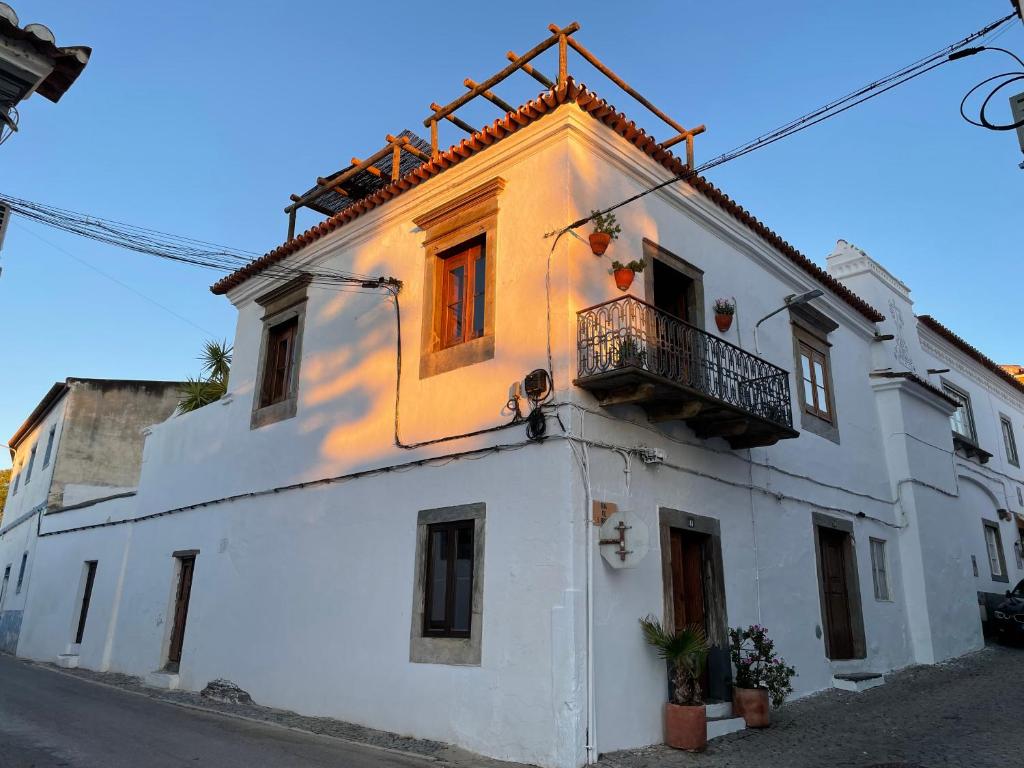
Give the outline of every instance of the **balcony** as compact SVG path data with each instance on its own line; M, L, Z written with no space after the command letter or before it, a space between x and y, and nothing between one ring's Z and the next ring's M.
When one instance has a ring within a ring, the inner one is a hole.
M700 438L723 437L734 449L767 446L799 435L793 428L788 372L730 343L705 332L635 297L626 296L578 311L578 376L574 383L594 394L602 406L633 404L643 407L652 422L683 420Z

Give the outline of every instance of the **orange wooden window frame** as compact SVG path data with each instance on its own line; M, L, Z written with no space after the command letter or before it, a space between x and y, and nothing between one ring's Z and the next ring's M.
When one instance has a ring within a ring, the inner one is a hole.
M440 348L448 348L485 335L484 318L477 318L476 298L483 295L482 309L485 316L488 301L486 281L486 251L484 238L477 238L438 255L442 271L441 288L438 297L436 310L440 317ZM454 273L461 268L463 272L461 289L456 284ZM459 328L458 316L452 308L455 304L461 306L461 328ZM477 291L478 275L481 280L482 293Z

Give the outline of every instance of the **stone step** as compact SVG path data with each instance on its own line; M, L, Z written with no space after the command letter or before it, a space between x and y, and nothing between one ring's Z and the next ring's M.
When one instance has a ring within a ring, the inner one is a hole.
M58 667L69 669L77 668L79 664L79 654L61 654L57 656L56 662Z
M868 672L860 672L858 673L838 674L833 676L833 687L854 692L860 692L886 684L884 674Z
M730 717L713 718L709 717L707 721L707 738L710 740L733 733L744 730L746 727L743 717Z
M706 715L708 719L718 719L731 717L733 713L731 702L725 701L710 701L705 703Z

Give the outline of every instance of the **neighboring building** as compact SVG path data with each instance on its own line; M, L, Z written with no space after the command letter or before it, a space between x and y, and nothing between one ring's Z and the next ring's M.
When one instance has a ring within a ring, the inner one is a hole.
M140 474L144 428L170 417L177 405L181 383L70 378L54 385L8 442L13 467L0 532L0 651L14 652L17 646L32 571L40 516L90 507L106 515L112 502L132 496Z
M53 33L45 26L36 22L20 27L18 17L10 5L0 1L0 143L18 128L18 104L36 93L53 102L57 102L72 85L88 63L92 50L84 46L58 47Z
M842 240L823 271L703 178L672 183L615 211L623 230L604 259L595 258L584 239L549 233L687 171L682 161L591 91L568 79L445 151L405 135L425 160L395 168L401 145L370 173L349 168L303 197L331 217L214 286L239 310L230 391L221 401L155 425L146 439L137 496L42 517L36 564L18 654L143 676L153 684L197 690L216 677L232 679L261 703L454 743L496 758L573 768L609 751L661 742L666 668L642 639L637 619L653 613L672 625L703 622L713 644L706 693L727 702L732 674L725 646L728 626L764 624L798 674L798 696L842 683L841 676L935 662L982 646L977 596L1002 584L987 567L1002 555L1010 582L1023 575L1010 550L1010 512L1024 509L993 490L1021 475L998 452L997 411L1024 429L1024 401L1012 380L914 316L906 285ZM612 284L609 262L645 257L648 266L627 295ZM739 313L729 331L713 331L712 298L734 295ZM621 549L595 524L616 507L629 526ZM963 435L963 393L971 397L976 432ZM811 290L821 297L787 307L787 298ZM372 276L353 286L331 278L353 274Z

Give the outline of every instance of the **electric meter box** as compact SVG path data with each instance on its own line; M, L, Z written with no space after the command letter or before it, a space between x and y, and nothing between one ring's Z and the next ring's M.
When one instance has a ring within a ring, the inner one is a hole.
M1011 108L1013 123L1019 123L1024 121L1024 92L1013 96L1009 99ZM1021 149L1024 153L1024 124L1016 129Z

